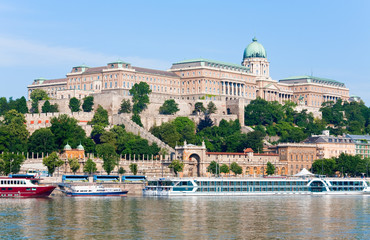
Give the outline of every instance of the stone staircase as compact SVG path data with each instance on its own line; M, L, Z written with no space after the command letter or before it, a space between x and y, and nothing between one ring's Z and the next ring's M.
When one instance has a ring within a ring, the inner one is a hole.
M125 130L141 137L145 139L150 143L156 143L159 147L164 149L168 151L168 154L175 153L175 150L171 147L156 137L148 131L134 122L130 119L130 115L126 114L114 114L113 117L113 124L116 125L122 125L122 123L125 127Z

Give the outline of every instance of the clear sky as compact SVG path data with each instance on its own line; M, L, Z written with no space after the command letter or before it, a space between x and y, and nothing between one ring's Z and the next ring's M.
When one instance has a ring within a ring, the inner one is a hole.
M0 1L0 70L2 74L0 96L17 98L27 94L27 86L35 79L41 77L48 79L62 78L76 65L86 64L91 67L102 66L119 59L137 66L166 70L175 62L199 57L238 64L241 63L244 50L254 36L265 46L270 64L270 75L275 80L298 75L312 75L336 80L344 83L350 90L350 95L358 95L370 106L370 74L370 1L355 0L351 1L295 1L231 1L204 0L168 1L66 1L38 1Z

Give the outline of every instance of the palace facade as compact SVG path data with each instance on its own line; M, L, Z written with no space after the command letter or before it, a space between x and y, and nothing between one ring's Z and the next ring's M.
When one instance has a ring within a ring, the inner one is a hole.
M135 83L146 82L150 86L153 95L162 95L165 99L194 100L219 100L224 101L237 100L244 105L248 105L250 101L259 97L269 101L277 101L283 104L287 99L309 109L318 109L324 101L335 101L340 98L347 101L349 97L349 89L342 83L334 80L309 76L299 76L286 78L279 81L274 80L270 77L269 64L265 48L254 37L252 42L245 48L241 65L205 59L199 59L187 60L174 63L170 69L166 71L137 67L122 61L110 62L106 66L94 67L89 67L85 65L75 66L64 78L48 80L43 78L35 79L33 83L28 86L28 97L34 89L44 89L52 99L67 99L74 97L81 99L86 96L119 89L119 93L129 97L129 91Z

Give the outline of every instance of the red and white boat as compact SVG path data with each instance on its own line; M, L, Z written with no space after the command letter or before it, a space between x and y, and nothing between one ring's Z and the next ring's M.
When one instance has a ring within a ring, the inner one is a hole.
M39 185L39 180L42 179L37 179L32 175L17 174L15 175L11 175L8 177L0 177L0 198L27 198L48 197L51 193L56 187L51 185Z

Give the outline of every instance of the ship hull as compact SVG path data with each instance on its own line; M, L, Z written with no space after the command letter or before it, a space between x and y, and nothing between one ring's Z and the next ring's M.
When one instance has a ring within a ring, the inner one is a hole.
M49 196L55 188L55 186L38 186L34 187L10 187L12 188L6 187L1 187L0 190L0 198L42 198L49 197Z

